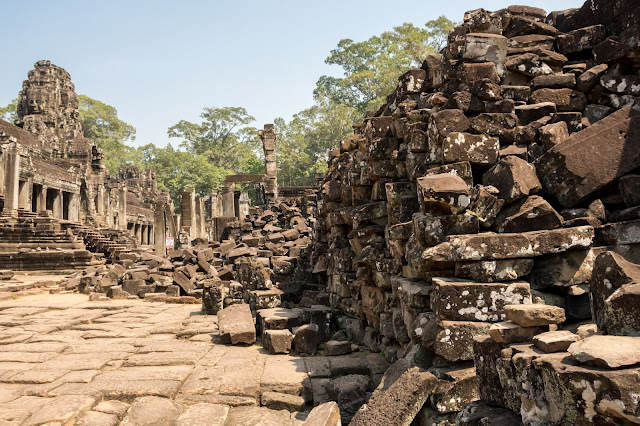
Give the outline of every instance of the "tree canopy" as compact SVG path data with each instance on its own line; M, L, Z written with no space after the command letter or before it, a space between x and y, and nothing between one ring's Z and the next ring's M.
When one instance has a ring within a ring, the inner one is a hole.
M326 97L336 104L348 106L356 109L361 113L378 108L384 101L384 97L394 90L399 75L411 68L420 67L426 56L438 53L445 44L448 33L455 23L443 16L428 22L421 29L410 23L405 23L379 35L373 36L363 42L356 42L350 39L340 40L336 49L332 50L324 63L340 66L343 70L343 77L321 76L317 83L314 93L315 97Z
M4 119L4 120L12 123L17 117L17 98L12 100L9 104L4 107L0 107L0 118Z
M117 175L120 167L135 164L140 165L137 150L129 145L135 140L136 129L129 124L119 119L115 108L100 101L84 95L79 95L79 120L82 125L84 136L93 140L103 150L108 170L112 175Z
M248 125L256 120L243 107L224 107L220 108L206 107L200 116L203 121L199 124L183 120L168 129L169 137L182 139L180 146L192 154L205 156L212 164L218 167L223 167L235 172L241 172L244 163L250 160L261 146L256 128Z

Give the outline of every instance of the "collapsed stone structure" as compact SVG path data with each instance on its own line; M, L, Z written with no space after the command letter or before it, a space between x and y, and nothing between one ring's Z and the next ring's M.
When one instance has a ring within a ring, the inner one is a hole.
M639 258L637 176L640 166L640 28L633 2L622 0L590 0L580 9L550 13L527 6L513 6L493 13L480 9L466 13L463 24L452 30L441 57L428 56L421 67L401 75L398 86L381 108L354 126L354 136L331 153L315 233L313 257L314 272L325 272L331 304L352 318L342 323L350 339L397 362L387 384L378 388L350 424L475 424L483 418L484 424L611 424L637 420L638 401L633 400L636 372L635 338L612 335L636 335L634 299ZM391 388L409 377L421 387ZM586 337L597 330L589 322L594 317L599 336Z

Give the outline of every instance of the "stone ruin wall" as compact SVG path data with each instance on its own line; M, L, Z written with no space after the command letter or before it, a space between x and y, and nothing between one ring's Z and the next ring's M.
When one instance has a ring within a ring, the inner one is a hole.
M428 56L421 67L405 73L383 107L354 125L354 135L331 153L315 233L313 257L314 273L325 273L332 306L352 318L342 324L350 339L384 355L388 361L416 364L433 376L424 379L422 391L405 397L423 410L404 410L405 418L431 424L459 424L518 424L618 424L637 419L638 358L631 348L638 344L640 331L635 311L638 265L628 262L640 262L640 132L640 21L633 1L590 0L580 9L550 13L521 5L494 12L478 9L465 14L463 23L451 31L441 57ZM372 424L387 415L380 406L384 393L378 390L350 424ZM625 353L620 364L608 359L620 350Z

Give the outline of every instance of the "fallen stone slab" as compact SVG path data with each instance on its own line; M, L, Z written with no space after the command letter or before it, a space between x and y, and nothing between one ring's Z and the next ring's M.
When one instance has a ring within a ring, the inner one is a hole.
M640 339L635 337L625 336L592 335L570 345L568 351L572 357L581 363L593 365L605 368L616 368L632 366L640 363Z
M542 326L524 327L511 321L503 321L492 325L489 329L489 334L493 340L497 342L510 344L511 343L530 342L537 335L547 331L547 327Z
M575 227L551 230L516 233L505 233L499 234L487 233L449 236L448 241L427 249L421 254L424 261L439 262L473 261L532 257L565 252L569 250L590 247L594 237L594 229L590 226Z
M505 260L492 260L473 262L457 262L455 268L455 277L470 279L481 282L496 282L516 280L528 275L534 266L534 259L507 259Z
M294 336L287 328L283 330L265 330L262 336L264 348L268 350L272 354L285 354L290 352L292 343Z
M304 426L342 426L338 404L332 401L324 403L313 408L302 425Z
M528 282L490 283L481 283L455 278L433 278L432 282L433 288L431 295L431 309L441 320L466 321L482 321L493 322L505 320L504 305L531 303L531 296Z
M284 393L267 391L269 392L263 392L261 396L261 405L273 410L286 410L292 412L304 411L306 403L303 397Z
M606 329L605 316L605 312L607 309L607 300L614 292L625 284L636 283L640 283L640 265L635 264L628 261L622 256L611 251L607 251L598 255L595 260L590 282L591 306L594 321L602 331ZM627 313L637 317L637 312L633 310Z
M566 319L564 309L555 306L540 304L528 304L526 305L508 305L504 306L507 319L514 322L519 325L525 327L529 327L542 326L552 324L562 324Z
M566 330L561 330L557 331L551 331L539 334L532 339L536 347L547 353L560 352L565 352L571 344L582 339L578 335Z
M224 343L239 344L237 343L253 344L256 340L256 331L250 309L249 305L245 304L236 304L228 307L218 312L218 326L220 331L221 339Z
M288 329L291 331L293 327L301 326L303 323L303 309L297 308L288 309L286 308L271 308L269 309L261 309L256 312L256 324L259 332L263 332L266 330L277 330Z
M619 177L628 173L640 166L640 134L637 130L640 126L640 112L629 107L625 107L581 131L573 134L568 138L556 145L535 161L537 171L545 191L551 194L565 207L570 208L581 202Z
M413 365L403 372L391 383L386 383L391 379L387 376L374 392L368 402L359 409L350 423L353 426L387 426L391 425L406 426L410 425L428 398L437 388L438 380L434 375Z

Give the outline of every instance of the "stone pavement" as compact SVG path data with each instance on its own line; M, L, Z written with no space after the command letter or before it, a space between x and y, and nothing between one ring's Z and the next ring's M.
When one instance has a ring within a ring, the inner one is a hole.
M59 424L64 425L160 425L301 425L312 405L326 401L324 386L334 372L367 371L371 355L358 353L342 357L296 357L288 355L270 355L259 346L229 346L220 344L216 316L201 315L199 305L176 305L127 300L90 303L84 294L40 294L0 302L0 424L17 425Z

